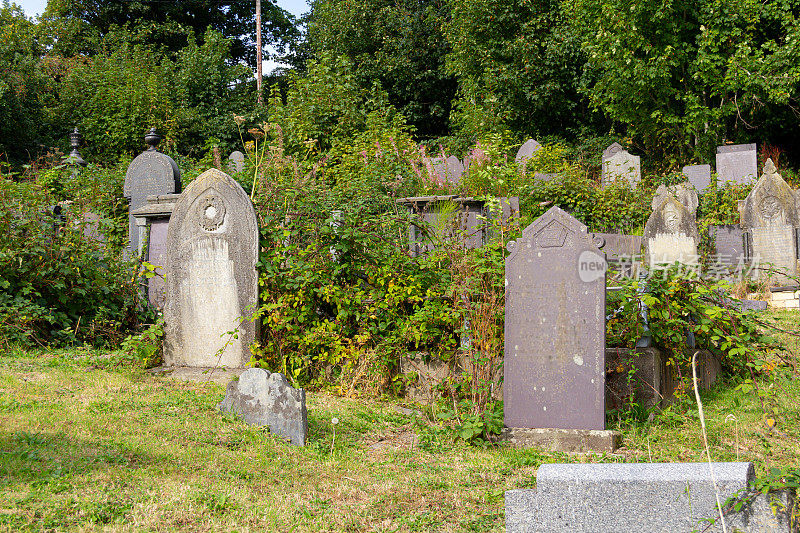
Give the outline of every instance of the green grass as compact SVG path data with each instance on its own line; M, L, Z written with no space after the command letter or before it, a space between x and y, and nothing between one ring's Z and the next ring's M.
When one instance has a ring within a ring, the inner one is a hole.
M535 486L535 470L544 462L585 461L703 461L705 456L694 402L667 409L643 423L623 423L624 447L616 454L572 456L496 446L472 448L452 439L419 416L402 414L396 402L346 399L323 393L309 393L309 439L306 448L293 447L261 429L219 414L215 407L225 392L216 384L184 383L154 376L139 370L108 368L102 353L85 350L41 352L14 350L0 354L0 531L26 531L504 531L503 491ZM736 391L734 383L723 383L703 396L713 459L753 461L759 474L771 467L798 466L800 426L800 380L780 380L774 408L778 423L773 430L766 426L759 398ZM775 321L795 328L797 314L775 314ZM334 436L331 418L340 419Z

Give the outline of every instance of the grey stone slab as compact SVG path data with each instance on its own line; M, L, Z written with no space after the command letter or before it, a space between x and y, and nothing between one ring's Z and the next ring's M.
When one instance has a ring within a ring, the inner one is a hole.
M293 445L304 446L308 432L306 399L305 390L293 388L282 374L269 372L259 368L249 368L240 375L238 380L231 381L228 385L225 397L218 407L221 412L238 415L251 425L269 427L270 432L290 440Z
M540 428L503 428L501 435L501 440L516 448L533 448L550 451L570 453L603 452L612 453L621 445L621 432L608 430L583 430Z
M234 173L243 172L245 165L245 156L242 152L238 151L233 151L230 155L228 159L228 170Z
M684 166L682 170L683 175L686 176L689 181L699 194L703 194L710 185L711 179L711 166L707 164L703 165L694 165Z
M716 496L718 490L723 507L728 498L744 492L755 476L752 463L691 463L649 463L627 464L614 463L610 464L544 464L537 471L537 488L506 491L506 530L510 533L530 532L635 533L698 531L722 532ZM790 531L788 517L785 511L776 517L765 503L757 501L737 513L729 512L725 518L728 531ZM792 502L786 495L779 495L787 505ZM711 467L716 485L712 482ZM708 520L716 520L710 527Z
M167 250L166 248L169 219L163 217L151 220L147 251L147 261L156 267L154 276L148 279L147 295L149 303L157 309L163 309L166 301L164 277L164 268L167 257Z
M524 230L520 239L508 245L510 252L505 265L506 289L504 366L504 419L506 427L603 430L605 421L604 397L605 299L605 259L582 223L557 207L553 207Z
M738 184L750 183L756 179L758 175L757 162L757 155L756 144L746 144L742 145L729 145L717 147L716 160L716 168L719 184L723 184L727 181L731 181Z
M715 260L724 265L731 265L744 264L746 257L744 246L743 230L737 225L720 225L710 227L711 236L715 243Z
M229 367L243 367L250 359L250 345L257 339L258 323L247 319L255 310L257 303L257 274L255 266L258 258L258 230L255 212L249 198L236 181L217 169L210 169L194 180L177 201L167 231L166 289L164 359L168 366ZM238 335L227 334L238 329Z
M548 182L559 178L559 174L555 173L542 173L536 172L538 173L534 173L534 180L542 182Z
M594 236L601 239L604 244L602 249L605 254L608 261L617 262L621 260L629 261L632 258L640 255L642 250L642 236L610 233L595 233Z
M624 148L618 142L614 142L605 149L602 154L602 162L610 158L619 152L624 151Z
M741 227L750 233L753 263L760 266L761 275L773 275L775 282L779 284L789 279L782 275L767 274L763 267L768 263L790 276L797 274L797 246L795 230L800 224L794 192L777 171L772 161L768 159L765 165L763 174L742 204L740 212L741 218Z
M529 139L520 146L515 157L515 161L518 166L525 167L528 161L537 151L541 149L541 144L533 139Z
M651 204L652 209L655 210L666 197L672 197L676 199L684 205L692 216L695 216L699 203L699 199L697 191L688 183L667 186L661 184L657 189Z
M697 264L698 260L697 246L699 242L699 235L695 218L680 201L670 195L666 195L650 216L645 226L643 238L643 246L646 262L652 268L660 264L671 264L675 261L686 264Z
M601 186L604 188L619 180L621 180L631 187L635 187L641 179L641 166L640 157L631 154L624 150L615 153L608 158L603 160L601 176Z
M134 211L146 204L148 196L176 193L181 192L180 170L172 158L153 149L149 149L138 156L132 161L127 170L123 190L123 196L129 200L129 211ZM138 227L134 216L129 213L129 241L125 256L131 257L135 254L140 240Z
M85 212L80 215L78 223L80 225L83 235L89 239L101 242L105 242L105 236L100 231L100 223L102 218L99 214L91 212Z
M465 171L465 166L458 157L451 155L446 160L446 176L449 182L455 184L459 184Z

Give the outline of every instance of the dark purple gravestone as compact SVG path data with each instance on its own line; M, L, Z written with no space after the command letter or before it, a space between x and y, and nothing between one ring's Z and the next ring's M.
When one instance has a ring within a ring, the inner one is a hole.
M165 304L165 296L164 269L167 256L166 242L167 238L167 230L169 222L169 218L153 219L150 223L150 229L148 253L148 262L155 266L156 275L152 277L148 280L148 299L151 305L158 309L163 309Z
M557 207L553 207L524 230L521 238L509 244L510 253L505 262L506 284L504 379L504 419L506 427L603 430L605 413L605 258L582 223Z

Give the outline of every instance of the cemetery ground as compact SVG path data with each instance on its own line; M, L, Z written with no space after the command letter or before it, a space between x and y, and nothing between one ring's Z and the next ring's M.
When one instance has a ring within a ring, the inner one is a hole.
M638 420L609 418L608 426L623 430L623 446L616 453L572 455L510 448L500 445L472 446L452 438L452 433L431 422L429 409L393 400L345 399L327 391L309 392L309 435L307 447L293 447L263 430L222 415L215 408L225 394L220 384L173 381L121 364L120 355L91 349L35 350L7 347L0 356L0 530L161 531L504 531L504 490L535 486L537 466L549 462L692 462L706 459L693 396L660 412L639 413ZM788 379L762 383L764 406L757 395L736 390L737 383L721 382L703 396L711 455L715 461L753 461L760 477L773 468L797 467L800 457L800 381ZM785 329L797 330L798 313L772 310L768 315ZM800 363L798 338L782 336L794 362Z

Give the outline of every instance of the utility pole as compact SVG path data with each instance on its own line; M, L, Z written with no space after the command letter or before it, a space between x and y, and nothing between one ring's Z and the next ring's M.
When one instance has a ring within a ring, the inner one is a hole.
M263 104L262 91L262 50L261 27L261 0L256 0L256 44L257 48L256 51L257 73L257 102L260 106Z

